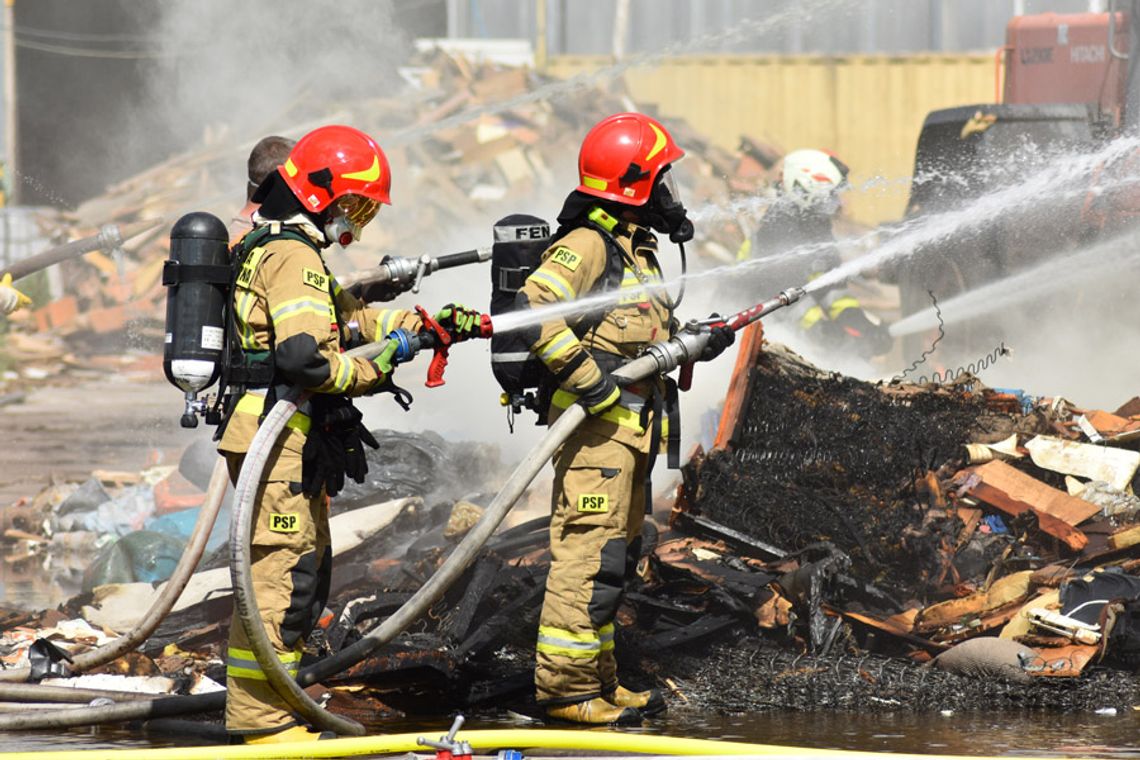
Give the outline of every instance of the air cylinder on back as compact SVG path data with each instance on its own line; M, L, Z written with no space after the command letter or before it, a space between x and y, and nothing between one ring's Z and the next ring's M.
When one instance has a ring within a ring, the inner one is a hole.
M225 318L231 275L227 228L220 219L206 212L192 212L180 218L172 229L170 239L170 259L164 263L163 285L168 287L163 365L167 380L186 393L188 413L181 418L183 427L193 427L197 424L192 405L198 393L213 384L220 374L225 348Z
M516 296L530 274L541 264L542 254L550 242L550 226L545 220L529 215L515 214L495 222L491 263L492 293L490 301L490 311L493 316L514 310L517 306ZM545 368L537 358L530 354L526 339L518 332L493 335L491 342L492 372L504 390L505 405L517 406L528 389L535 388L546 372Z

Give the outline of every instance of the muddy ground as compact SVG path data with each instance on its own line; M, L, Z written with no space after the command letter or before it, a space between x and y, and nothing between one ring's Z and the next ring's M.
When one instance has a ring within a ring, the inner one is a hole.
M153 463L175 464L183 447L196 435L210 435L202 426L195 431L180 429L181 400L177 391L163 380L142 382L111 377L59 386L24 387L22 402L6 404L0 411L3 422L3 455L0 459L0 505L8 505L23 496L32 497L55 478L62 481L85 481L94 469L119 470L135 473Z

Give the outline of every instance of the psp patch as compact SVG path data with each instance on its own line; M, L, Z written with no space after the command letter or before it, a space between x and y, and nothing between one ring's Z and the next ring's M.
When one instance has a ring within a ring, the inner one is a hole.
M581 262L581 256L568 248L560 245L552 254L550 258L553 262L561 265L570 271L576 271Z
M300 516L296 513L273 513L269 515L269 523L268 527L271 532L284 533L294 533L300 531Z
M608 495L604 494L580 494L578 498L577 509L578 512L592 513L604 513L608 512Z
M304 267L303 272L303 280L304 284L312 287L324 292L328 291L329 277L325 273Z

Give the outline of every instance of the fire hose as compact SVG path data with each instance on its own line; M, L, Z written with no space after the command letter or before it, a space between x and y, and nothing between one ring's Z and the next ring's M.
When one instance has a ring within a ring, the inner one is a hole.
M148 638L169 613L192 576L204 552L228 487L228 474L224 461L220 457L214 467L204 502L185 550L172 574L151 606L129 632L97 648L75 656L67 665L68 672L80 673L101 666L133 650ZM344 277L345 287L358 283L386 283L402 291L417 290L423 277L440 270L485 261L490 257L490 248L481 248L437 257L425 255L415 258L386 256L377 268ZM180 698L144 699L128 705L114 705L69 711L73 715L59 716L51 713L17 716L0 716L0 730L10 730L85 725L179 714L180 710L171 705L164 705L161 712L154 712L158 703ZM123 241L154 227L158 221L141 223L124 227L121 234L117 227L108 224L99 234L43 253L20 262L10 270L18 278L65 259L96 249L119 246ZM30 667L0 670L0 682L26 682L33 674ZM222 693L197 699L186 712L221 707ZM28 685L22 694L35 694L50 687ZM432 362L441 376L445 358L443 364ZM108 692L106 696L118 700L118 695Z
M576 404L567 408L551 426L536 448L520 463L479 520L429 580L389 618L353 644L301 671L295 680L280 663L264 629L263 622L254 597L249 557L253 506L259 480L279 434L308 393L294 389L272 407L251 444L238 481L231 531L231 569L237 613L255 656L271 687L300 715L316 727L350 735L362 735L365 729L354 721L331 714L310 698L302 688L357 664L392 639L428 610L467 568L524 491L557 450L588 415L584 408ZM671 339L649 345L642 356L632 360L614 372L615 381L621 384L633 383L696 361L709 341L709 333L699 322L692 322ZM800 299L805 291L794 287L769 300L722 321L736 331L768 314ZM350 353L357 356L376 357L387 341L370 344Z
M293 389L270 410L254 440L261 452L259 466L251 447L239 480L239 488L244 485L248 504L235 495L231 537L231 573L244 575L244 585L235 577L235 599L245 599L245 607L238 606L238 617L250 636L252 650L274 689L294 696L294 701L303 706L298 712L315 725L326 727L328 713L299 689L351 667L388 642L428 610L472 562L513 505L568 436L587 416L579 405L571 405L551 427L537 449L521 462L481 518L425 585L383 623L354 644L300 672L296 681L281 667L264 631L253 595L248 559L253 497L273 443L303 398L304 392ZM119 704L26 715L0 716L0 730L24 730L70 727L139 720L220 709L224 703L223 691L194 697L163 697ZM672 340L650 346L644 355L616 371L614 376L628 383L687 364L699 356L708 338L697 323L691 323ZM766 315L798 300L804 292L796 287L723 321L736 331ZM349 355L372 357L382 352L387 340L354 349ZM353 736L359 732L358 724L331 716ZM291 687L301 694L298 699Z
M219 456L213 470L204 502L186 547L175 569L153 604L129 632L95 649L76 655L68 664L68 671L83 672L105 664L133 650L150 636L174 605L194 572L203 553L228 487L228 474L224 461ZM31 676L31 667L0 671L0 682L25 681Z
M60 262L97 250L104 250L112 253L120 250L125 241L157 227L164 221L160 218L124 225L109 224L102 227L99 233L55 247L13 263L7 268L0 271L0 277L9 273L15 281Z

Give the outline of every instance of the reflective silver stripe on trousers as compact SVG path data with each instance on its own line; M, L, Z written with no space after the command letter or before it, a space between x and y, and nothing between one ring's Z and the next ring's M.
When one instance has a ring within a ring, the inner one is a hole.
M538 643L556 647L585 651L600 651L601 645L601 641L578 641L548 636L540 633L538 637Z

